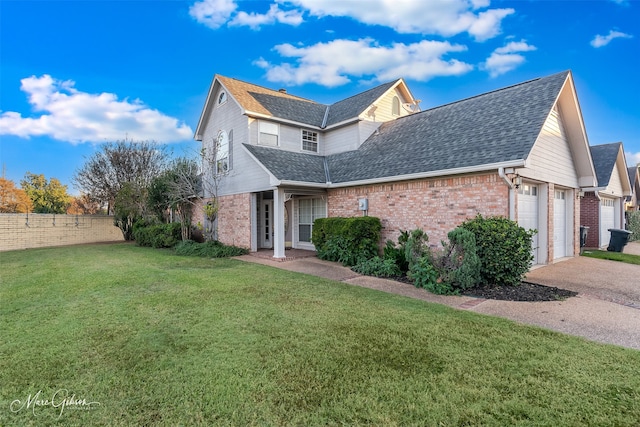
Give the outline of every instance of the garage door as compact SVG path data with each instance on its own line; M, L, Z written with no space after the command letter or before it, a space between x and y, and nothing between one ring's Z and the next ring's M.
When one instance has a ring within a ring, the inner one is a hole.
M601 207L600 214L600 247L608 245L610 238L610 233L607 229L616 228L615 221L615 200L608 198L602 198L600 203Z
M563 190L555 190L554 201L554 259L558 258L565 257L567 253L566 249L567 235L566 206L566 192Z
M528 230L533 229L539 230L539 213L538 186L530 184L522 184L518 191L518 224L522 227ZM536 233L532 240L532 248L534 259L533 263L538 264L538 233Z

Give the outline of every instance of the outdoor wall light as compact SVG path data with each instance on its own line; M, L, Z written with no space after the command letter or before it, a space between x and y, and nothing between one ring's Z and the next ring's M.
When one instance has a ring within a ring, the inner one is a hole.
M522 178L518 175L516 175L513 179L514 188L519 189L522 184Z

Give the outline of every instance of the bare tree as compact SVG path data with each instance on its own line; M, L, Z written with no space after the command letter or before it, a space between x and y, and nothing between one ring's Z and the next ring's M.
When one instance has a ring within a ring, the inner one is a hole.
M164 146L159 145L153 141L135 141L125 140L105 144L87 160L83 167L77 170L73 178L74 186L82 192L108 205L108 213L113 213L115 198L126 182L135 188L134 194L138 194L139 206L142 213L145 209L146 191L154 178L163 173L166 169L168 161L168 154Z

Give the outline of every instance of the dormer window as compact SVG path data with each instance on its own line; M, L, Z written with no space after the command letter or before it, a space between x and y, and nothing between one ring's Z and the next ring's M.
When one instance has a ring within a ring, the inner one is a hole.
M309 151L317 153L318 151L318 132L302 129L302 151Z
M400 101L398 97L396 96L394 96L392 102L392 115L397 116L401 115L400 114Z
M220 93L218 100L218 105L220 105L224 104L227 100L227 95L224 91Z

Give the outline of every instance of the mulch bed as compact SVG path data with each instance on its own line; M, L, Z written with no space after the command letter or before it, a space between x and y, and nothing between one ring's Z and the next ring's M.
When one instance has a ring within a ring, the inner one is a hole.
M567 290L528 282L523 282L517 286L484 286L478 287L462 292L462 295L491 299L513 301L525 301L529 302L544 301L553 301L562 300L577 295L577 292Z

